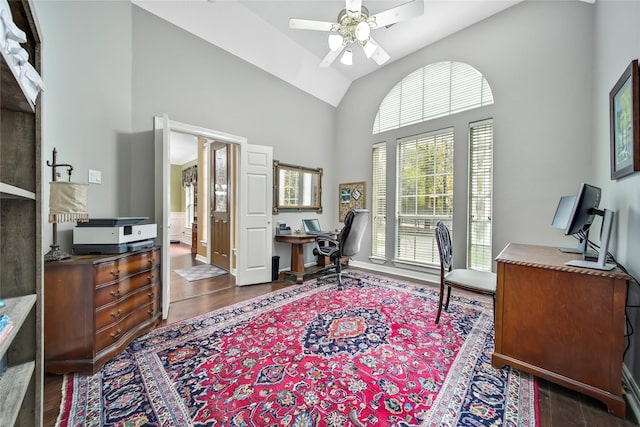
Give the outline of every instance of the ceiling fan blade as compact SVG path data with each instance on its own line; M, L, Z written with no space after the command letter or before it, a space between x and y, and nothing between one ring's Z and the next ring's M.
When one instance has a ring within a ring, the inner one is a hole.
M354 13L358 15L361 13L362 0L345 0L346 5L345 6L346 11Z
M336 59L341 53L344 49L344 46L343 46L335 51L329 51L329 52L325 57L320 64L320 67L325 68L329 67Z
M289 21L289 27L293 29L313 30L318 31L331 31L335 23L320 21L301 19L291 18Z
M390 56L382 47L378 45L377 49L375 51L372 56L372 58L378 65L382 65L387 62L390 58Z
M413 17L421 15L424 11L424 5L423 0L414 0L412 1L391 9L379 13L372 16L377 28L388 26Z

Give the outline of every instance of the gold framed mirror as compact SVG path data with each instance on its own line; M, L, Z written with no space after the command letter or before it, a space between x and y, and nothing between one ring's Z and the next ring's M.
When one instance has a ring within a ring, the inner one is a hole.
M273 166L274 180L273 213L277 213L287 211L314 211L320 213L322 212L321 196L322 190L321 180L323 172L322 168L311 168L281 163L277 160L273 160Z

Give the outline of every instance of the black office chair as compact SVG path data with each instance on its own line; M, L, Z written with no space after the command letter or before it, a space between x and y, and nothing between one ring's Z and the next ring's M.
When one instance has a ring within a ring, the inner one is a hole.
M327 271L335 269L335 273L325 275L324 277L338 277L338 289L342 291L342 277L354 279L360 282L359 278L342 272L341 258L346 257L351 257L359 252L362 239L368 222L369 214L369 210L359 209L352 209L345 215L344 226L336 238L328 235L320 235L316 236L316 247L313 253L319 256L328 256L333 266L325 270Z
M445 306L445 310L448 310L449 301L452 287L480 294L489 295L493 298L493 308L495 317L495 301L497 277L496 273L466 269L453 269L453 257L451 239L449 230L443 222L438 221L436 228L436 237L440 258L441 269L440 270L440 290L438 310L435 323L439 323L443 302L443 297L446 285L447 289L447 294Z

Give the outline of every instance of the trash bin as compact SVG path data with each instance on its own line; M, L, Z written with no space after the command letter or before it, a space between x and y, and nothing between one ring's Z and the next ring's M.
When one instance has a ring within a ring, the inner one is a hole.
M280 257L278 256L273 256L272 259L272 281L276 281L278 280L279 272L279 261Z

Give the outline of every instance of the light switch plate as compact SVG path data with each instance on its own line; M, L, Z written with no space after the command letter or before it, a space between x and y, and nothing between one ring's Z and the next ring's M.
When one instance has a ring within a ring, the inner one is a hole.
M89 175L88 179L89 183L100 184L101 184L101 171L97 170L93 170L89 169Z

